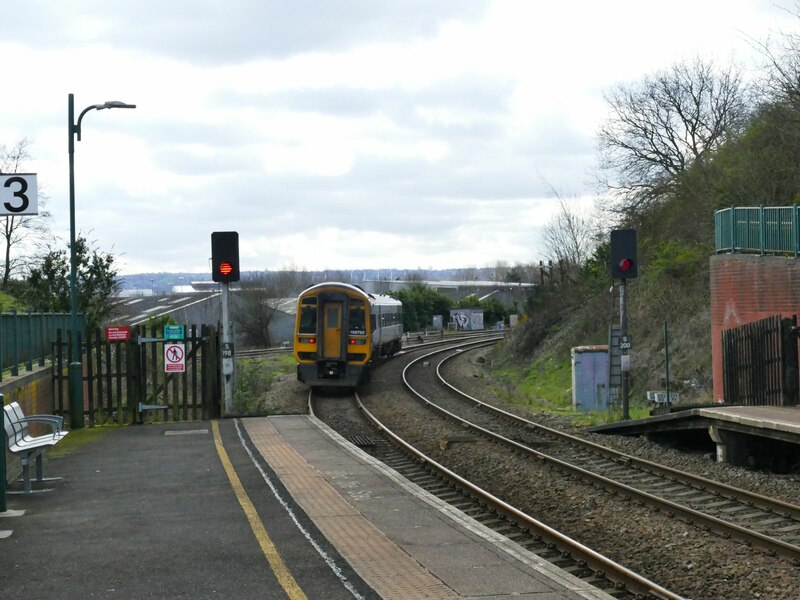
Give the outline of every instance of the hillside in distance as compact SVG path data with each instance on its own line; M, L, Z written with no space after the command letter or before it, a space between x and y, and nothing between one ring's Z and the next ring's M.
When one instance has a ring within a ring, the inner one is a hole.
M310 276L315 281L344 281L356 283L363 281L409 279L438 281L445 280L494 280L496 268L465 268L432 270L388 269L379 269L304 271L303 275ZM119 277L122 293L137 290L157 294L170 293L175 286L189 285L193 282L211 281L211 272L160 272L123 275ZM271 271L242 271L242 280L256 278Z

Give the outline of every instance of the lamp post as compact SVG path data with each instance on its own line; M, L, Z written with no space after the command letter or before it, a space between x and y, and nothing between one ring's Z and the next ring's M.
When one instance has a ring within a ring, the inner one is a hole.
M127 108L134 109L136 105L128 104L118 101L108 101L102 104L91 105L82 110L76 122L74 116L74 94L68 94L69 172L70 245L70 307L71 313L70 320L71 338L69 372L69 405L71 429L83 428L83 390L81 352L78 333L77 276L75 202L74 169L74 139L81 140L81 122L85 114L91 110L98 110L116 108Z

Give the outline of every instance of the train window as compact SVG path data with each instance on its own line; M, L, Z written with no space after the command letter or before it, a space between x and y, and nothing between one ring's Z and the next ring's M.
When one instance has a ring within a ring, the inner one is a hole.
M327 313L327 319L326 326L329 328L339 328L340 326L339 322L340 314L339 306L328 306Z
M366 335L366 329L365 312L362 307L354 306L352 300L348 316L349 335Z
M317 311L316 306L304 306L301 307L301 311L299 329L299 333L304 334L317 334Z

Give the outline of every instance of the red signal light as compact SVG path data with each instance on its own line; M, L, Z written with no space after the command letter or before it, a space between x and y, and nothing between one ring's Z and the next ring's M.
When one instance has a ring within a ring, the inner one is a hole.
M618 270L623 273L627 272L631 270L633 266L633 261L628 258L623 258L618 264Z
M238 240L238 232L213 232L211 236L212 248L211 267L212 265L212 280L215 282L228 283L240 281L240 274Z

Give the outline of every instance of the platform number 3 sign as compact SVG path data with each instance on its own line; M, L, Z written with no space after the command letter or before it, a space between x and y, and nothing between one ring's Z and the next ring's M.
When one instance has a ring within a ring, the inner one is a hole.
M0 174L0 216L29 215L38 215L38 190L36 174Z

